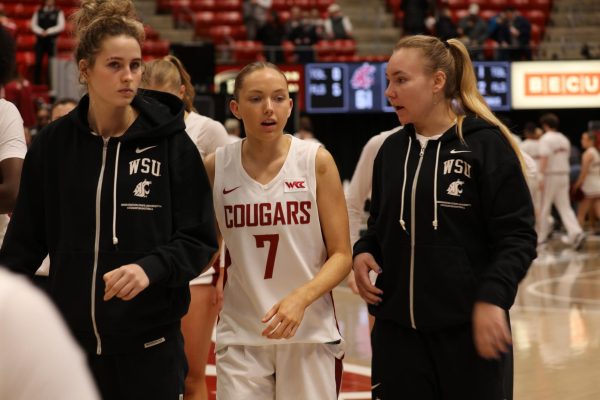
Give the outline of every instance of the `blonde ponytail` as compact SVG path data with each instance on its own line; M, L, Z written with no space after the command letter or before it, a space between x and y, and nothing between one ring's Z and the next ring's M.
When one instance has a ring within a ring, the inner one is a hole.
M506 125L496 117L487 104L477 88L477 82L471 60L468 51L461 41L454 39L449 39L447 42L451 53L455 62L456 81L457 89L453 91L463 109L469 111L490 124L498 127L501 132L510 144L518 158L522 169L525 176L526 174L526 165L521 153L519 146L511 132ZM462 123L465 117L464 114L457 117L457 129L459 137L463 140L462 131Z

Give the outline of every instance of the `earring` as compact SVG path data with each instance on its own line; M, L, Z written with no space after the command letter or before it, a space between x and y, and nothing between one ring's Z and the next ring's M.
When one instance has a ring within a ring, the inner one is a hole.
M86 78L80 75L78 79L78 82L82 85L88 84L87 83Z

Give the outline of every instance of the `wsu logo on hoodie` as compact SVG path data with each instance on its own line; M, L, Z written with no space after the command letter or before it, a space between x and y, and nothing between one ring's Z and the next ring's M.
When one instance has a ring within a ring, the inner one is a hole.
M149 195L150 191L149 187L152 183L152 182L145 179L143 181L137 184L133 192L134 196L138 197L145 198Z
M153 181L147 178L155 177L157 178L161 177L162 162L148 157L144 157L129 161L129 176L133 176L142 174L146 175L135 180L133 189L131 192L136 200L132 202L124 203L120 204L130 210L142 210L146 211L161 208L161 205L157 204L147 204L144 202L137 203L142 199L148 199L150 195L153 183ZM137 154L158 146L151 146L142 149L136 148L136 154Z

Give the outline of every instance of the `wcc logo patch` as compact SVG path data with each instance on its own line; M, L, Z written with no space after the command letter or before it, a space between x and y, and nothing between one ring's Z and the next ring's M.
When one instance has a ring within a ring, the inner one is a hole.
M286 193L297 192L301 192L308 191L307 183L306 182L306 178L294 178L290 179L284 179L284 192Z

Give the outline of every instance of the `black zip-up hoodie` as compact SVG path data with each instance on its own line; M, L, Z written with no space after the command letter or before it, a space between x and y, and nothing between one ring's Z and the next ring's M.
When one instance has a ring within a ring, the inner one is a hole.
M170 94L148 91L143 95L137 94L131 104L140 114L123 136L106 140L90 131L87 121L89 99L86 94L72 112L46 127L34 141L25 159L19 195L0 253L0 262L13 270L33 275L47 253L51 256L50 279L51 294L76 337L88 352L103 354L133 351L162 341L178 331L180 318L187 312L189 301L188 281L196 277L217 249L210 185L199 153L185 131L183 103ZM103 274L130 263L139 264L150 279L150 285L129 302L116 298L103 301L105 286Z
M383 290L382 303L370 307L370 312L378 318L392 320L404 326L425 330L434 330L470 321L474 302L482 301L494 304L508 310L514 302L518 284L525 275L536 254L536 234L534 230L534 214L530 195L517 157L500 130L481 119L469 116L462 123L465 144L461 142L453 126L437 140L430 140L423 150L416 137L414 127L410 124L387 139L380 150L374 164L371 206L367 234L354 245L354 255L368 251L376 258L383 271L377 278L376 286Z

